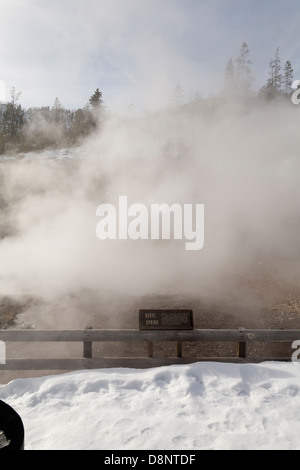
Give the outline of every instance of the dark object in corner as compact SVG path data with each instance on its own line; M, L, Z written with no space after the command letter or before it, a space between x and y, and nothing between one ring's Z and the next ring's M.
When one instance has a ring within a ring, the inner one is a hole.
M2 439L2 443L4 443L4 447L0 446L0 450L4 451L7 450L24 450L24 428L23 423L20 417L13 408L4 402L0 400L0 428Z

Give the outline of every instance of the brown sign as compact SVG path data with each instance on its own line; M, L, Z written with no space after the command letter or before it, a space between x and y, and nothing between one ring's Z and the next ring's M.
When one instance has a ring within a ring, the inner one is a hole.
M184 309L163 310L151 309L140 309L139 312L139 330L172 330L174 329L179 330L193 329L193 311Z

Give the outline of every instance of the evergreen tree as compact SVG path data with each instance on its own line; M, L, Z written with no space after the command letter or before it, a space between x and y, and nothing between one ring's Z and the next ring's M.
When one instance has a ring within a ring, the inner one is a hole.
M14 86L11 90L11 101L5 104L1 126L2 135L7 139L5 140L12 142L16 142L20 140L22 132L22 126L24 122L24 111L21 105L17 103L22 92L17 92Z
M240 98L249 96L251 93L251 89L253 78L250 66L252 62L249 58L249 48L246 42L243 42L242 46L241 46L239 55L234 61L231 57L226 66L225 73L225 77L224 90L226 94L233 95Z
M225 93L226 93L231 95L235 90L235 70L234 63L232 58L231 57L227 64L225 71L225 87L224 85Z
M194 92L191 98L191 102L193 103L202 101L201 100L201 95L198 90Z
M95 127L95 119L88 107L84 107L86 108L76 110L69 130L69 134L70 140L72 144L79 142L85 137L88 136Z
M284 69L284 90L287 95L290 95L292 91L293 75L293 70L290 60L286 61Z
M172 105L176 106L174 107L180 107L178 106L182 105L184 94L183 89L180 84L177 84L172 95Z
M65 112L64 108L62 106L60 101L58 97L56 97L53 105L51 110L52 118L53 122L54 122L57 124L61 124L64 122Z
M235 62L235 84L236 90L239 94L244 95L249 95L251 90L251 86L253 81L253 79L251 71L250 66L252 62L249 58L249 48L246 42L243 42L242 47L241 45L240 53L238 57Z
M279 47L277 47L274 58L270 60L269 65L269 77L266 84L263 86L259 92L259 95L268 100L271 100L281 95L282 97L282 93L283 77L281 71L281 60L279 54Z
M273 87L275 92L280 92L283 82L283 78L281 72L281 60L279 56L279 48L278 46L275 53L275 57L270 61L269 66L269 78L267 84L268 85L272 87Z
M93 95L90 97L89 102L90 106L93 108L97 108L103 105L102 96L102 92L97 88Z

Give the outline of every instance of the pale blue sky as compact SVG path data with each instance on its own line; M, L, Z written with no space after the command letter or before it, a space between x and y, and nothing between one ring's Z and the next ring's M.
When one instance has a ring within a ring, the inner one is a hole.
M294 79L300 79L300 0L0 0L0 80L4 80L8 92L13 86L22 91L21 102L25 107L47 105L52 105L57 95L65 107L74 108L84 106L95 89L100 87L106 106L112 110L127 110L132 103L136 109L153 109L168 103L177 83L183 87L185 102L197 91L204 96L216 93L222 85L225 67L230 57L237 58L243 40L249 45L256 90L267 80L269 62L278 46L283 66L286 60L291 60L295 72Z

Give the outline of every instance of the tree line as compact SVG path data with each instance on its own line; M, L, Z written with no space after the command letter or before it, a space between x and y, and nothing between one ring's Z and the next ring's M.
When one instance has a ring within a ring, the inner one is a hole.
M253 91L254 76L251 67L253 63L250 57L250 51L246 42L243 42L238 55L236 58L230 58L227 62L224 73L223 83L220 84L220 91L217 97L209 98L205 100L201 97L201 93L197 91L193 93L189 101L184 103L184 91L181 85L177 84L171 97L171 105L175 108L182 106L188 106L192 104L200 105L204 102L214 102L215 98L232 99L241 100L246 99L259 100L262 102L266 102L278 99L290 99L292 92L293 76L294 72L291 61L287 60L283 63L280 57L279 51L279 47L276 48L274 55L270 60L268 66L266 83L256 92Z
M10 94L10 101L0 104L0 154L14 152L24 152L40 150L47 148L58 148L77 145L101 124L101 118L104 113L104 109L102 93L98 88L90 98L87 105L83 108L72 110L64 108L57 97L52 106L38 107L33 107L28 109L24 109L19 102L21 92L17 92L15 88L12 88Z
M251 68L252 62L249 56L250 52L247 43L243 41L239 55L234 61L232 58L228 61L225 72L224 92L230 94L238 94L246 96L253 95L252 90L252 84L254 80ZM268 77L266 82L259 90L257 94L258 98L263 98L270 100L280 97L290 96L292 92L293 74L294 71L290 60L286 60L283 66L279 52L279 47L277 47L273 57L270 60L268 68Z
M102 96L102 92L97 88L85 107L77 110L70 110L63 107L59 99L55 99L52 107L33 107L26 110L19 104L20 93L12 88L10 102L0 104L0 154L12 152L24 152L40 150L47 148L58 148L75 146L81 143L83 139L101 126L105 114ZM282 64L278 46L268 65L268 77L266 82L256 94L252 90L254 79L251 68L252 64L249 48L246 42L242 42L238 57L229 59L225 68L223 88L218 96L227 99L258 99L264 101L271 101L278 98L283 99L290 98L292 93L293 71L291 61L287 60ZM184 103L184 93L182 88L178 83L171 98L173 107L179 108L197 104L197 110L203 101L198 91L191 98L190 103ZM215 101L210 98L206 101Z

